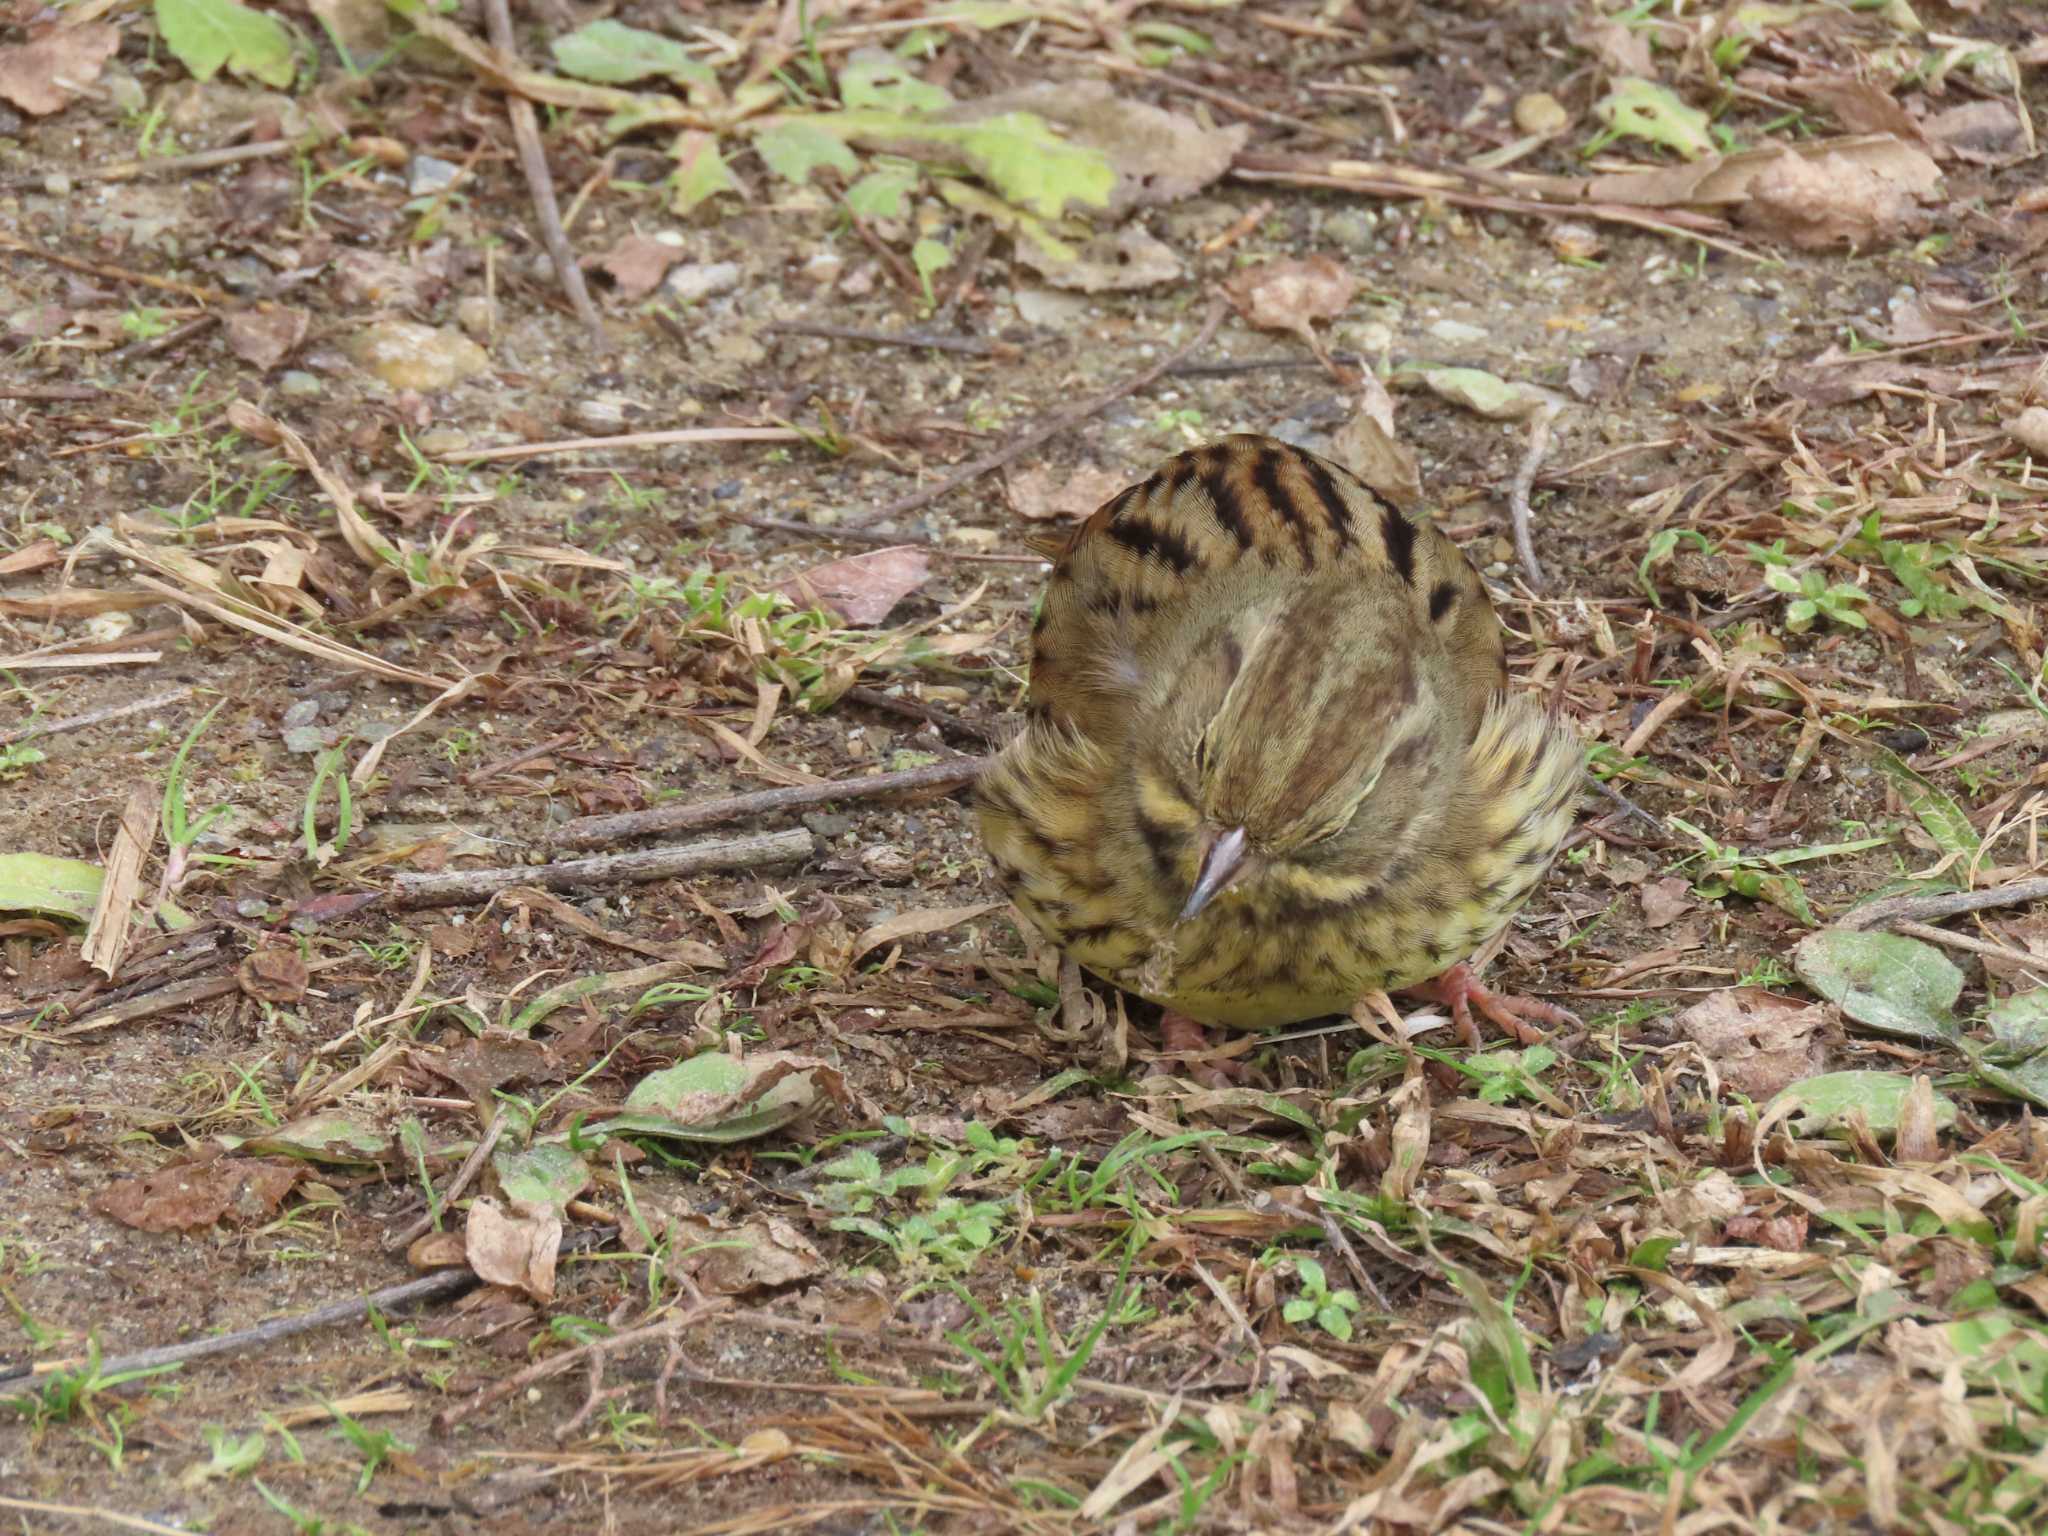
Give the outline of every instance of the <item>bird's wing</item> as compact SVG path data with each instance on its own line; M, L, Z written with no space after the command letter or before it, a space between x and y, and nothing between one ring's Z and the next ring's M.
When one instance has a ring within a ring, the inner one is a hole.
M1506 678L1501 629L1479 576L1464 555L1427 517L1411 517L1384 501L1342 467L1272 438L1238 434L1173 457L1149 479L1118 494L1079 525L1060 554L1034 627L1028 710L1035 719L1095 736L1118 735L1128 723L1128 669L1158 627L1181 623L1224 590L1219 581L1248 561L1274 572L1322 573L1333 565L1356 573L1360 587L1412 605L1418 624L1437 631L1450 658L1467 737Z

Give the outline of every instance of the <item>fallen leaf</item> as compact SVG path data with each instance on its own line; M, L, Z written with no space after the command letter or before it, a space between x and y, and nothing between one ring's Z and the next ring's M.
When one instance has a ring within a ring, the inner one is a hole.
M1271 261L1239 272L1223 283L1223 291L1247 322L1261 329L1288 331L1301 337L1320 358L1323 350L1311 327L1314 321L1330 319L1346 310L1359 284L1335 259L1319 254L1304 259Z
M128 1226L151 1232L189 1231L209 1227L232 1212L240 1225L268 1218L307 1171L302 1165L281 1161L217 1158L205 1162L174 1165L145 1176L118 1181L93 1198L93 1209Z
M874 949L910 937L942 932L1001 907L1000 901L969 905L920 909L898 914L863 931L855 941L848 963L856 961Z
M1963 987L1963 973L1932 945L1900 935L1831 928L1810 934L1794 949L1793 962L1802 980L1816 992L1836 1003L1847 1016L1885 1034L1927 1043L1952 1041L1958 1028L1952 1009Z
M2031 153L2026 128L2011 104L2002 100L1980 100L1952 107L1927 119L1922 129L1939 157L1986 165L2004 164L2025 158Z
M1925 143L1921 125L1884 87L1873 81L1845 74L1810 79L1797 83L1795 93L1824 106L1850 133L1888 133L1908 142Z
M1132 223L1110 234L1098 234L1078 244L1019 240L1015 252L1024 265L1039 273L1052 287L1081 292L1133 291L1173 282L1183 275L1183 263L1171 248L1138 225Z
M1669 926L1695 907L1690 883L1683 878L1673 876L1645 883L1638 892L1646 926L1654 929Z
M812 1277L823 1268L823 1261L813 1244L791 1223L777 1217L758 1217L734 1225L692 1213L673 1214L667 1222L667 1271L672 1278L691 1280L703 1292L730 1296L783 1286Z
M1041 465L1009 476L1005 487L1012 510L1027 520L1040 521L1089 515L1132 483L1130 475L1086 465L1061 474Z
M867 626L881 623L902 599L919 589L930 576L929 554L917 545L900 545L870 551L815 567L778 584L776 590L788 595L799 608L822 607L850 626Z
M635 233L624 236L597 263L598 267L612 277L622 298L637 301L654 292L668 272L685 254L679 246L648 235Z
M1782 1252L1799 1252L1805 1249L1809 1220L1803 1211L1786 1211L1770 1216L1743 1215L1733 1218L1724 1225L1724 1237L1731 1243L1743 1242Z
M1651 53L1648 33L1612 20L1605 20L1587 27L1574 40L1594 54L1609 73L1624 76L1649 76L1655 73L1655 64Z
M107 60L119 50L121 32L112 25L93 23L56 30L31 43L0 47L0 96L24 112L41 117L61 110L97 80Z
M1674 1023L1680 1032L1695 1043L1716 1068L1724 1085L1755 1100L1763 1100L1816 1073L1823 1063L1821 1035L1831 1020L1832 1010L1824 1005L1800 1005L1758 988L1735 988L1716 992L1678 1015Z
M1333 456L1371 490L1398 507L1412 511L1423 502L1418 458L1414 450L1396 438L1393 428L1393 401L1380 380L1369 371L1362 374L1358 406L1332 436Z
M306 963L294 949L271 947L254 951L243 960L237 972L238 985L245 994L259 1001L281 1004L296 1002L305 995L310 983L310 975Z
M1821 249L1844 245L1863 248L1907 234L1925 220L1920 197L1931 190L1939 174L1931 158L1902 144L1926 168L1901 155L1888 164L1833 155L1811 156L1783 152L1749 184L1749 199L1737 216L1745 227L1800 249Z
M225 323L225 333L230 349L237 358L263 370L275 368L284 362L305 339L311 318L306 310L278 305L270 308L237 310L229 315Z
M520 1289L541 1303L549 1302L554 1294L556 1262L563 1232L561 1218L551 1206L532 1207L516 1202L509 1212L488 1196L479 1196L471 1205L464 1233L465 1254L473 1271L488 1283Z

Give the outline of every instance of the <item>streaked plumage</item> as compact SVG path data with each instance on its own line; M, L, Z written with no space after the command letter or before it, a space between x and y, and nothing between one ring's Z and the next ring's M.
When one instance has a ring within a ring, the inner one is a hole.
M1526 698L1509 693L1500 626L1478 574L1433 523L1398 512L1338 466L1265 437L1237 436L1178 456L1091 515L1060 554L1035 625L1026 726L980 781L980 825L999 879L1030 924L1098 976L1200 1022L1258 1028L1346 1011L1364 995L1442 978L1462 1024L1467 996L1491 1015L1557 1013L1470 990L1459 963L1496 933L1540 881L1572 821L1582 756L1570 732Z

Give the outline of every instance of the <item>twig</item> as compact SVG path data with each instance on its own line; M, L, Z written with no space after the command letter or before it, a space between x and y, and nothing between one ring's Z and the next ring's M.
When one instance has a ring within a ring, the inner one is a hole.
M99 1362L103 1375L144 1370L260 1347L316 1328L357 1321L367 1316L373 1308L382 1313L415 1302L459 1295L480 1283L477 1276L468 1268L454 1268L431 1274L362 1296L339 1301L290 1317L280 1318L235 1332L105 1358ZM82 1366L82 1358L39 1362L0 1374L0 1385Z
M0 734L0 747L30 738L87 728L121 718L176 704L191 696L192 689L185 685L161 693L69 717L42 723L35 722Z
M84 272L118 282L178 293L203 304L227 304L231 299L223 290L207 285L188 283L107 264L92 262L58 253L0 232L0 251L9 251L69 269Z
M895 793L956 788L977 778L986 760L962 757L897 772L819 784L775 788L686 805L654 807L647 810L574 819L557 828L553 841L557 846L579 848L608 846L625 838L700 829L762 815L832 803L862 800Z
M929 724L943 734L965 737L986 744L998 742L1003 734L999 728L958 717L917 700L895 696L877 689L856 685L845 690L841 697L847 701Z
M741 517L731 520L741 526L811 538L823 542L837 542L876 546L916 545L935 558L967 564L1046 564L1042 556L1019 553L956 550L922 535L882 530L817 525L782 519Z
M1513 541L1526 578L1532 590L1540 592L1547 583L1534 550L1531 529L1532 514L1530 501L1535 475L1549 446L1553 424L1562 407L1561 403L1551 402L1538 409L1531 421L1528 448L1515 473L1509 496Z
M105 166L72 172L77 179L89 181L120 181L146 176L168 176L212 169L256 159L270 158L290 153L294 145L288 140L266 140L166 157L120 161Z
M2037 983L2048 980L2048 959L2024 953L2005 946L1913 921L1897 920L1892 925L1896 932L1945 946L1996 959L2018 966L2034 977Z
M567 297L594 342L604 341L601 319L587 289L579 261L561 223L555 191L532 102L522 95L507 91L507 110L514 132L523 173L528 184L543 241ZM488 33L493 46L507 59L515 60L519 54L506 0L485 0L483 5Z
M577 742L581 737L581 732L572 731L562 733L497 762L483 766L462 775L460 781L467 786L478 784Z
M849 518L846 526L862 528L906 515L939 500L990 471L998 468L1131 395L1144 389L1209 342L1220 325L1229 306L1223 299L1214 300L1196 336L1160 362L1085 403L1058 415L994 452L983 456L933 486L901 498L879 509Z
M1836 927L1854 930L1890 925L1899 922L1937 920L1969 912L2021 905L2039 900L2048 900L2048 877L2035 877L1982 891L1900 896L1884 899L1849 913L1837 920Z
M239 984L234 975L197 978L174 983L90 1015L76 1023L55 1031L58 1038L72 1038L198 1004L237 991Z
M14 386L0 385L0 399L14 399L35 402L80 402L100 399L107 391L95 386L81 385Z
M710 872L762 868L810 858L814 846L809 832L798 829L731 839L613 854L543 865L400 874L387 900L400 910L458 904L486 899L512 886L529 884L555 890L628 882L649 882Z
M128 344L108 355L107 363L118 365L143 357L159 356L174 350L220 323L221 315L216 311L208 311L159 336Z
M767 326L769 333L866 343L881 346L917 347L976 356L1015 356L1018 349L1006 343L915 330L895 332L839 325L789 322Z
M489 1129L472 1150L443 1191L436 1195L430 1190L428 1209L415 1221L388 1239L386 1245L388 1251L402 1252L432 1227L438 1213L448 1211L462 1195L497 1145L508 1123L508 1116L501 1110L494 1115Z
M842 197L844 211L858 233L909 296L921 299L925 286L908 264L885 242L880 238L863 217L854 208L850 200Z
M805 434L789 428L738 427L679 429L509 445L479 450L454 450L431 456L438 461L471 464L508 459L617 448L655 447L696 443L751 442L789 442L805 440Z

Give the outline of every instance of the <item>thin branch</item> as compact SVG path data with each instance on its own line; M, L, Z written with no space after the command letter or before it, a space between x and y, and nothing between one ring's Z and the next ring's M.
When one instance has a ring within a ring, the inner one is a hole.
M901 498L871 512L850 517L844 526L862 528L904 516L939 500L1126 398L1150 386L1210 341L1221 324L1228 307L1224 300L1214 300L1196 336L1158 363L1079 406L1059 414L1001 448L974 461L933 486Z
M387 901L400 910L478 902L516 885L535 885L552 890L671 879L703 873L765 868L810 858L814 848L810 832L798 829L731 839L648 849L547 864L398 875Z
M175 705L190 697L193 689L181 686L160 693L72 716L45 722L33 722L13 730L0 733L0 746L7 746L23 740L86 728L129 716Z
M1525 576L1532 590L1542 592L1547 580L1535 554L1531 529L1532 515L1530 501L1535 475L1549 447L1553 424L1562 407L1561 403L1551 402L1539 409L1531 419L1528 447L1511 484L1509 500L1514 545Z
M2048 877L2036 877L1981 891L1897 896L1875 902L1837 919L1836 927L1857 930L1890 925L1903 921L1934 921L1970 912L2022 905L2048 898Z
M896 332L830 324L785 322L766 327L771 334L811 337L886 346L914 347L975 356L1016 356L1019 349L1009 344L967 337L912 330Z
M984 759L961 757L906 770L853 779L764 790L690 804L662 806L641 811L580 818L561 825L553 840L557 846L572 848L604 847L632 837L696 830L759 816L835 803L863 800L896 793L955 789L976 779L984 766Z

